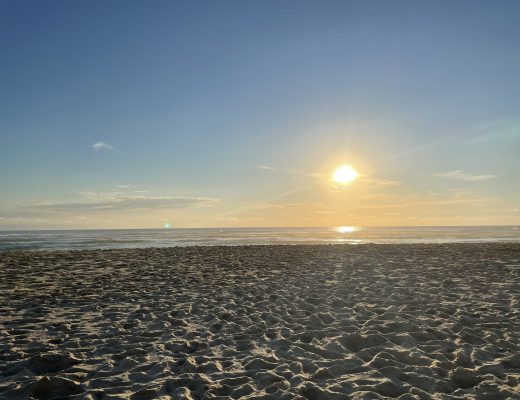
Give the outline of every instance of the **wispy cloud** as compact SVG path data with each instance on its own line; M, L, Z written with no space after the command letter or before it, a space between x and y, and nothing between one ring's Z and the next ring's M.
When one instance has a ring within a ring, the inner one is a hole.
M386 202L382 201L357 205L356 208L363 209L411 209L447 206L466 205L489 205L498 201L497 197L483 196L467 191L457 190L446 193L432 193L408 195L400 197L398 201L390 201Z
M496 178L496 175L490 174L479 175L475 175L467 173L462 170L455 170L453 171L444 172L435 174L432 176L443 178L454 180L471 182L472 181L483 181L492 179Z
M394 180L383 179L379 179L367 177L363 177L359 178L360 182L374 188L385 188L398 186L402 184L402 182Z
M492 121L485 123L477 129L469 140L470 143L484 143L496 140L518 140L520 137L520 120L516 119L500 119Z
M270 166L262 165L257 165L256 168L264 170L275 170L276 168Z
M107 143L100 141L101 142L97 142L92 145L93 149L97 151L104 150L113 150L114 148L115 147Z
M211 203L216 201L216 199L201 197L163 196L153 196L133 195L120 192L96 193L98 192L82 192L81 194L85 201L61 203L46 203L33 205L28 207L35 209L51 211L80 211L84 210L99 211L112 211L128 209L151 209L174 208L180 208Z
M0 222L7 224L18 224L22 225L33 224L39 224L43 222L44 221L40 218L33 218L18 216L6 217L0 216Z
M129 184L119 184L115 186L122 192L124 191L134 193L148 193L151 191L144 189L142 189L141 186L137 185Z
M385 189L394 187L398 186L402 184L402 182L394 180L382 179L375 178L368 176L360 175L352 184L364 190L374 190ZM310 173L306 175L307 177L319 181L326 182L330 189L336 190L339 188L343 188L343 185L340 185L333 181L331 175L326 173L318 172Z

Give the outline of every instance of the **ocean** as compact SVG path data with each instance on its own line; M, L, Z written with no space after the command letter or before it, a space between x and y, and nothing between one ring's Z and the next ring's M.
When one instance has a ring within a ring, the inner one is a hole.
M366 243L439 243L462 242L520 242L520 226L442 227L356 227L344 226L325 228L220 228L162 229L75 230L0 231L0 251L17 250L70 250L93 249L135 248L182 246L244 245L259 245L282 244L286 245L303 244L348 244L352 245Z

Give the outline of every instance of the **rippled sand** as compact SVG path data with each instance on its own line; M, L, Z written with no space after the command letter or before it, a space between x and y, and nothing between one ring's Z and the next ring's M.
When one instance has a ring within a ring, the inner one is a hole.
M214 247L63 252L0 252L0 398L157 399L227 399L250 398L279 399L376 399L383 398L422 399L481 398L485 399L520 398L520 244L453 244L441 245L278 246Z

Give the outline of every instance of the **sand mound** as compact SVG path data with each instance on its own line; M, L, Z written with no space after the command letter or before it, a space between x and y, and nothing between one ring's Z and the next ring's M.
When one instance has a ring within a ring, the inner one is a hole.
M12 252L0 254L0 398L11 399L176 399L457 399L461 398L506 399L520 397L520 270L506 267L520 263L520 246L503 244L451 245L280 246L218 247L62 252Z
M25 387L24 394L39 399L50 399L66 397L83 392L84 388L79 383L66 378L56 377L49 377L45 376L31 383Z
M54 352L50 352L45 354L41 353L33 356L27 360L27 366L33 373L38 374L54 373L60 371L67 369L71 367L76 364L81 363L81 360L74 357L71 353L63 354L58 353Z

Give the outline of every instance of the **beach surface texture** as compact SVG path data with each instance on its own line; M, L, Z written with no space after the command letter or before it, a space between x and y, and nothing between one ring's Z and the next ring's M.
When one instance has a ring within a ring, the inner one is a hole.
M199 247L150 249L31 252L0 252L0 399L248 399L475 399L520 399L520 244L495 244L450 244Z

